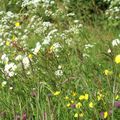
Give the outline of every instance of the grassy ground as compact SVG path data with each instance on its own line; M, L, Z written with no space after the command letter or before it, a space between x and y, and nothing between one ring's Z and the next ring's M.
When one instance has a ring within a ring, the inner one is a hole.
M1 22L2 27L0 31L2 34L1 38L0 53L1 58L0 63L0 120L119 120L120 116L120 73L120 57L119 40L113 44L113 40L120 39L119 30L116 28L108 28L107 24L100 26L97 24L93 25L95 26L86 24L78 19L77 23L75 19L67 16L66 13L59 13L47 28L44 24L48 24L45 20L40 17L37 13L39 10L36 11L28 11L29 15L24 15L23 16L24 12L17 17L9 18L3 18L7 20ZM8 16L4 12L4 16ZM10 63L14 63L14 65L10 65ZM1 21L3 16L1 15ZM34 15L36 16L34 20ZM20 55L17 60L18 55Z

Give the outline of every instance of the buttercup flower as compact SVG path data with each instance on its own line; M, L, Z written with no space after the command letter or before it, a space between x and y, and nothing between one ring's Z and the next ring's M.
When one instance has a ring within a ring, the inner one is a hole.
M79 101L76 105L76 108L80 108L82 105Z
M115 99L118 100L119 99L119 95L116 95Z
M74 117L77 118L78 118L79 114L78 116L78 113L75 113Z
M70 107L70 103L69 103L65 106Z
M10 42L8 41L6 41L6 45L9 46L10 44Z
M69 100L69 97L67 96L66 95L65 100Z
M89 95L87 94L85 94L84 99L87 100L88 100Z
M109 71L107 68L104 72L105 75L107 76L112 74L112 71Z
M32 54L30 54L29 53L28 58L32 59Z
M54 96L58 96L60 93L60 91L57 91L53 93Z
M76 96L78 94L76 92L72 92L72 96Z
M105 120L108 116L108 112L106 112L108 111L104 112L103 116Z
M98 91L97 100L99 101L103 99L104 95L99 92Z
M92 102L90 102L89 105L90 108L93 108L94 106Z
M120 62L120 54L116 56L115 59L115 63L119 64Z
M19 21L18 23L17 21L15 24L16 27L19 27L20 25Z
M82 113L80 113L79 116L82 117L85 115Z
M80 95L79 100L88 100L89 96L90 95L86 94L84 95Z
M74 103L73 99L72 101L71 99L71 103Z

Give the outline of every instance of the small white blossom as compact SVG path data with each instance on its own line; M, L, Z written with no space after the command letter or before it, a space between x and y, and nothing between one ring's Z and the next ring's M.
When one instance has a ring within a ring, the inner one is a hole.
M49 45L51 40L50 41L50 37L49 36L45 37L45 38L42 44L45 45Z
M116 39L112 41L112 46L115 47L113 46L118 46L120 44L120 40L118 39Z
M14 76L15 75L15 71L17 68L17 66L13 63L8 63L10 64L6 64L5 67L4 71L6 72L4 73L10 77Z
M86 57L90 57L91 56L85 53L83 53L83 57L88 58Z
M16 56L15 60L18 61L22 60L23 56L22 58L22 55L17 55L19 56Z
M9 87L10 90L13 90L13 87Z
M63 71L61 70L57 70L56 72L55 70L55 75L58 76L62 76L63 75Z
M3 63L7 64L9 60L6 54L3 54L1 58Z
M78 20L74 20L74 23L78 23L80 21Z
M86 44L85 47L85 49L91 48L95 45L87 44Z
M60 51L59 50L60 47L61 49L61 45L57 42L58 43L54 43L51 48L51 51L56 52Z
M46 27L50 27L52 24L49 22L43 22L43 26Z
M48 36L50 36L59 30L55 29L51 31L48 33Z
M59 64L58 69L61 69L63 67L60 65Z
M28 57L25 56L22 61L23 64L25 69L26 69L30 66L30 62Z
M35 50L34 48L33 54L37 55L37 54L39 51L41 47L41 45L38 41L36 44Z
M111 53L111 49L107 49L109 50L106 52Z

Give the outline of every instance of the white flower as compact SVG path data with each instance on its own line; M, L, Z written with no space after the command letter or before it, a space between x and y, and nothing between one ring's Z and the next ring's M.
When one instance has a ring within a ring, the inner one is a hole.
M78 23L80 21L78 20L74 20L74 23Z
M45 38L42 44L45 45L49 45L51 40L50 41L50 36L49 36L45 37Z
M87 44L86 44L85 47L85 49L91 48L95 45Z
M5 73L6 74L10 77L14 76L15 75L15 71L17 68L17 66L13 63L8 63L10 64L6 64L4 69Z
M50 27L52 24L49 22L43 22L43 26L46 27Z
M3 63L7 64L9 60L6 54L3 54L1 58Z
M10 11L8 11L7 14L8 17L14 17L14 14Z
M54 43L51 48L51 51L56 52L58 52L59 48L61 48L61 45L57 42L58 43Z
M74 16L76 14L74 13L71 13L67 14L67 16Z
M26 69L30 66L30 62L28 57L25 56L22 61L23 64L25 69Z
M112 41L112 45L113 47L119 45L120 44L120 40L118 39L116 39Z
M63 67L60 65L59 64L58 69L61 69Z
M11 87L8 89L13 90L13 87Z
M107 49L109 50L106 52L111 53L111 49Z
M90 57L91 56L85 53L83 53L83 57L88 58L86 57Z
M17 55L19 56L16 56L15 60L18 61L22 60L22 55Z
M6 81L5 81L3 81L1 85L2 85L3 88L7 83Z
M61 70L57 70L56 72L55 70L55 75L58 76L62 76L63 75L63 71Z
M41 47L41 45L38 41L36 44L35 50L34 48L33 54L37 55L37 54L39 51Z
M28 5L34 5L36 8L38 4L41 0L24 0L22 3L22 7L24 7Z
M56 29L51 30L48 34L48 36L50 36L59 30Z

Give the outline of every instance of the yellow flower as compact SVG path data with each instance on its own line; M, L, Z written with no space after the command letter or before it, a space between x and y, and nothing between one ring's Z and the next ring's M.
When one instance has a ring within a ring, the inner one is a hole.
M66 95L65 100L69 100L69 97L67 96Z
M57 91L53 93L54 96L58 96L60 93L60 91Z
M76 96L78 94L76 92L72 92L72 96Z
M79 101L76 105L76 108L80 108L82 105Z
M80 95L79 100L84 100L85 96L84 98L84 95Z
M70 103L69 103L65 106L70 107Z
M85 94L84 99L87 100L88 100L89 95L87 94Z
M97 98L99 102L102 98L103 100L104 95L99 92L96 94L98 94Z
M17 21L15 24L16 27L19 27L20 25L19 21L18 23Z
M80 95L79 99L82 100L88 100L89 96L90 95L86 94L84 95Z
M115 63L119 64L120 62L120 54L116 56L115 59Z
M105 120L108 116L108 112L104 112L104 116L103 116Z
M103 97L102 93L101 95L100 93L97 97L98 101L100 101Z
M29 54L28 56L31 60L32 58L32 54Z
M105 71L104 69L104 74L107 76L112 74L112 71L110 71L106 69Z
M92 102L90 102L89 105L90 108L93 108L94 106Z
M102 100L101 99L101 96L97 96L98 101Z
M71 103L74 103L73 99L72 101L71 99Z
M6 41L6 45L9 46L10 44L10 42L8 41Z
M78 118L78 113L75 113L74 117L77 118Z
M82 117L85 115L82 113L80 113L79 116Z
M117 94L115 98L117 101L119 98L119 96Z

